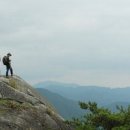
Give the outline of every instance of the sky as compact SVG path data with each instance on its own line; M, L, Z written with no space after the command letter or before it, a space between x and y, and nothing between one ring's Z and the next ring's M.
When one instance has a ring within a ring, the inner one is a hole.
M12 53L12 57L11 57L14 73L20 76L28 82L34 84L43 81L49 80L62 82L67 83L76 83L82 85L95 85L109 87L123 87L130 86L130 16L130 0L90 0L21 0L0 0L0 54L1 58L9 52ZM1 74L5 74L5 67L0 62L1 68Z

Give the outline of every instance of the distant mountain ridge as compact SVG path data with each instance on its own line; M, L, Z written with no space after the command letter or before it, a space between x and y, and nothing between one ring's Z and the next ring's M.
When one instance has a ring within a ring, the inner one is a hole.
M106 105L111 104L115 102L130 102L130 87L122 88L112 88L114 89L104 87L94 86L83 86L72 84L67 84L55 82L44 82L34 85L38 88L44 88L52 92L59 94L64 97L72 100L79 101L94 101L100 104L101 105Z
M55 93L43 88L37 88L37 91L51 102L54 106L60 115L66 119L70 119L74 117L82 117L80 116L85 114L85 111L82 110L79 105L77 101L70 100L61 96L61 95Z
M50 101L55 107L62 116L67 119L74 117L83 115L83 113L77 104L74 103L81 101L87 102L90 101L98 103L98 105L105 107L113 111L113 112L117 110L116 108L117 104L119 106L128 107L126 106L130 105L130 87L124 88L115 88L113 89L104 87L94 86L82 86L75 84L67 84L56 82L43 82L35 85L36 89ZM70 115L68 114L71 113Z
M118 111L117 108L117 106L123 106L123 108L127 108L130 104L130 102L115 102L106 106L104 106L104 107L109 109L114 112Z

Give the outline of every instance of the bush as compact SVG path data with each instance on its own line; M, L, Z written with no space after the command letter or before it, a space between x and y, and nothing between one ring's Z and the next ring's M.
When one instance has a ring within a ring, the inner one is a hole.
M71 124L75 125L76 129L77 130L130 130L130 106L126 109L125 109L122 107L117 107L118 111L119 112L114 113L109 110L102 107L98 107L96 103L94 102L89 102L87 103L81 102L79 103L81 108L87 110L87 112L85 116L80 119L73 119L73 121L71 121Z

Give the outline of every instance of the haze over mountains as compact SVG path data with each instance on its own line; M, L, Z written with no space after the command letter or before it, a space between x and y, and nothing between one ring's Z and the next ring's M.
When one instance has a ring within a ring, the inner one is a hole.
M55 93L43 88L37 88L37 92L38 90L39 92L43 97L47 98L50 102L51 103L53 104L56 109L56 110L60 115L66 119L70 119L74 117L82 117L80 116L85 114L85 111L81 109L77 101L75 101L68 99L64 97L59 94Z
M47 98L51 98L51 96L55 93L56 96L57 94L61 100L62 99L65 99L61 102L58 101L58 96L57 98L53 97L53 100L49 100L56 106L56 108L58 103L59 107L64 101L67 107L68 106L70 105L70 110L71 108L72 102L84 101L85 102L91 101L96 102L100 105L108 108L114 111L116 110L116 105L122 105L126 107L127 106L130 104L130 87L122 88L110 88L95 86L82 86L75 84L67 84L56 82L48 81L46 82L42 82L35 85L36 88L41 91L44 92L44 96L45 94L45 89L49 90L48 91ZM60 98L61 97L62 95L62 98ZM66 109L62 110L63 111ZM49 93L50 91L50 95ZM57 102L57 104L55 103ZM73 110L73 107L72 108Z

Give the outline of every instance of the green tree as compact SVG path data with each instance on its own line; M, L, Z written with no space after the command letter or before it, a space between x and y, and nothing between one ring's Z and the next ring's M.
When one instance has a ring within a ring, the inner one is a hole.
M81 108L87 110L86 116L85 114L81 119L73 119L73 121L71 123L76 126L77 130L130 130L130 106L126 109L125 109L121 106L120 108L118 105L117 110L119 111L115 112L111 112L111 111L107 109L102 107L98 107L96 103L94 102L89 102L87 103L81 102L79 103Z

